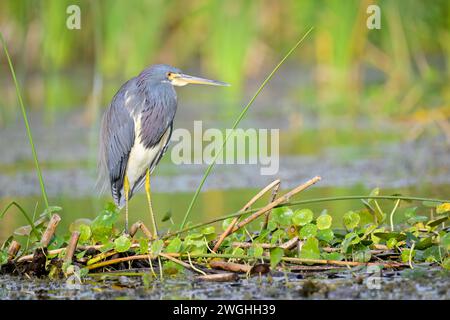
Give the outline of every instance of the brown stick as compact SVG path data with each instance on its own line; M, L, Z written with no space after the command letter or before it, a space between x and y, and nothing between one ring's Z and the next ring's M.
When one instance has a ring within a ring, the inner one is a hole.
M131 256L114 259L109 260L101 262L87 266L87 269L90 270L95 269L106 266L116 264L122 262L136 260L145 260L151 259L155 258L151 255L133 255L135 256Z
M194 271L199 273L203 275L206 275L206 273L201 270L196 268L192 265L189 264L170 255L163 253L159 253L160 256L172 261L186 268Z
M134 223L131 228L130 231L130 236L133 237L137 233L138 229L140 229L148 239L152 239L152 234L142 221L137 221L139 222Z
M266 192L280 184L280 180L278 179L268 185L264 188L249 201L240 211L240 212L244 213L253 204L266 193ZM225 231L220 235L212 251L216 252L224 240L231 232L240 217L241 216L236 216L232 221Z
M272 191L271 199L270 199L269 203L273 202L275 199L278 193L278 191L280 187L281 183L280 183L276 185ZM270 218L270 213L271 215L272 210L270 210L266 212L265 217L264 223L263 225L263 229L266 229Z
M250 242L233 242L231 245L234 247L247 248L251 248L249 247L255 246L255 244L254 244ZM277 245L275 245L267 243L260 243L256 245L258 246L259 246L263 248L264 249L271 249L277 247Z
M92 245L88 246L79 246L78 249L83 250L94 249L98 250L102 249L105 245ZM29 254L31 255L26 255L21 257L16 261L18 262L22 262L31 261L33 257L33 254ZM48 252L49 255L55 255L60 253L66 250L67 248L68 247L63 247L65 248L62 248L50 250ZM106 257L113 255L117 253L117 251L113 250L111 250L100 254L92 258L93 259L98 256L101 255L106 255ZM135 248L139 247L139 243L133 243L130 248Z
M321 249L325 252L330 253L335 252L339 252L343 249L342 248L324 247ZM372 254L391 253L392 253L391 250L387 249L388 250L381 250L374 249L376 250L370 250L368 251Z
M69 263L71 263L77 246L80 235L80 232L76 231L74 231L71 235L68 245L66 249L66 253L64 258L64 262Z
M134 236L137 232L140 227L140 225L143 223L140 221L138 221L134 223L131 227L129 233L131 238L135 237Z
M299 239L297 236L280 245L279 247L285 250L289 250L296 246L299 240Z
M215 269L221 269L226 271L237 272L241 272L246 273L250 271L251 267L250 265L227 262L219 260L213 260L209 262L210 266Z
M386 245L378 244L373 244L373 246L375 249L384 250L390 250Z
M106 245L100 244L102 245L80 245L78 248L81 250L87 250L91 249L95 250L99 250L105 246Z
M235 281L239 279L239 276L237 274L230 272L226 272L228 273L220 273L212 274L208 274L204 276L198 276L197 279L203 281L222 282L224 282Z
M43 234L41 239L41 243L42 247L46 248L49 244L53 236L60 221L61 221L61 217L57 214L53 214L44 233Z
M160 253L161 256L178 264L188 269L194 270L190 264L186 263L181 260L175 258L169 255L162 253Z
M242 221L232 229L231 233L233 233L254 220L266 212L283 203L288 201L291 197L300 192L304 190L322 179L318 176L317 176L298 186L286 194L278 198L263 208L253 214Z
M149 229L148 229L144 223L141 223L140 228L141 230L148 239L153 239L153 236Z
M274 244L264 243L260 243L256 244L249 242L233 242L231 245L234 247L249 248L253 246L259 246L263 248L264 249L270 249L274 248L279 247L286 250L291 249L296 245L299 240L297 236L293 238L280 245Z
M209 265L214 269L221 269L226 271L237 272L247 273L251 270L251 266L249 265L231 262L224 261L220 260L210 260Z
M34 254L28 254L30 255L26 255L19 258L18 259L17 261L18 263L25 262L33 260L33 258ZM66 248L60 248L58 249L50 250L46 253L49 255L53 255L58 254L66 250Z
M21 244L14 240L12 240L9 247L7 252L8 260L9 261L13 260L15 257L17 253L20 250Z
M203 281L222 282L236 281L239 278L237 274L233 273L220 273L218 274L211 274L200 276L199 275L196 279Z
M288 262L290 262L296 264L312 263L315 264L330 264L342 266L383 266L389 268L394 268L408 266L408 264L400 263L368 263L352 261L325 260L321 259L309 259L297 258L283 257L282 260Z
M318 259L307 259L286 257L282 257L282 261L290 262L296 264L303 264L307 263L318 264L328 264L342 266L383 266L389 268L407 267L409 264L399 263L369 263L349 261L328 260ZM124 257L101 262L99 263L88 266L86 267L90 270L127 261L138 260L143 260L154 259L155 257L151 255L136 255L134 256ZM166 255L174 257L180 257L181 253L166 253ZM267 256L261 257L266 260L271 259ZM201 255L194 255L197 256L203 256Z

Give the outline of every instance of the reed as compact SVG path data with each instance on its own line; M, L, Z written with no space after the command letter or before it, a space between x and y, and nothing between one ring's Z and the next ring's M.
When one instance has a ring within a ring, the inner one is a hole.
M232 130L236 129L237 126L247 113L250 107L254 102L258 96L273 76L283 64L287 59L299 46L308 35L313 29L312 26L295 45L294 45L266 78L253 96L248 103L243 109L235 121L232 127ZM186 222L199 195L204 184L215 164L217 159L221 155L224 148L228 140L231 135L231 130L230 133L227 135L221 148L216 154L214 159L208 167L205 172L199 185L196 190L192 199L185 214L181 225L179 230L183 229Z
M28 138L34 161L42 195L45 205L48 210L49 204L44 182L41 171L36 150L33 140L33 138L30 127L25 107L23 101L18 82L16 76L12 61L11 61L7 46L2 33L0 31L0 40L3 46L4 50L8 63L14 83L16 90L17 96L21 110L23 119L25 125Z

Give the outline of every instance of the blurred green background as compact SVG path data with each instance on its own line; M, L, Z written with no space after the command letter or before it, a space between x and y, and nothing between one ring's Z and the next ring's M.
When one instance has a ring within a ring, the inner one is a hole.
M71 0L43 1L1 1L0 6L0 27L5 36L18 72L28 107L44 111L50 119L56 110L82 107L91 109L93 97L101 105L106 105L121 83L140 72L144 67L156 62L165 62L186 69L194 69L231 83L231 87L221 99L225 106L222 110L237 108L245 92L248 79L261 79L310 26L316 27L313 34L291 58L290 62L313 66L313 82L306 84L297 81L297 93L311 110L321 116L331 113L344 113L355 117L359 114L393 115L408 115L419 109L439 109L448 115L449 90L448 86L450 46L449 17L449 3L445 0L437 0L430 3L418 0L386 1L245 1L178 1L172 0L134 1L75 1ZM0 124L4 124L11 115L17 113L16 99L3 57L0 93ZM378 4L381 9L381 30L369 30L366 26L368 4ZM81 8L81 30L70 30L65 27L68 16L65 9L73 3ZM91 116L95 119L95 111L91 110Z
M157 0L147 1L4 0L0 2L0 29L8 44L31 121L39 155L52 204L61 204L73 217L93 217L108 199L93 196L80 184L94 185L87 177L94 177L98 126L100 115L122 84L152 63L166 63L179 67L185 72L231 83L232 87L222 90L188 87L179 90L180 104L175 126L192 129L192 121L203 119L208 127L229 128L244 104L279 60L311 26L314 30L276 75L252 107L242 127L280 128L280 152L289 170L281 173L285 188L299 183L312 174L322 174L324 187L305 193L318 197L367 193L374 184L393 192L446 198L450 189L449 147L450 143L450 12L448 0L352 1L318 1L314 0L256 1ZM19 200L29 212L33 212L38 202L38 187L18 106L15 90L3 51L0 60L0 209L13 200ZM201 197L194 220L201 220L238 210L270 177L263 181L251 179L243 182L245 170L234 167L229 170L219 167L213 172L234 180L226 185L220 180ZM175 168L166 155L156 171L156 176L168 176L169 185L156 181L154 203L159 214L172 209L176 222L182 216L203 169L187 178L187 188L175 186L186 176L186 168ZM367 7L376 3L381 9L381 30L369 30L366 25ZM81 30L69 30L66 26L67 6L77 4L81 11ZM0 239L23 222L19 216L10 214L0 227ZM137 196L131 205L138 218L148 219L144 197ZM340 213L354 207L355 203L333 205ZM305 155L311 155L315 161L302 160ZM322 162L323 168L314 166L315 162Z

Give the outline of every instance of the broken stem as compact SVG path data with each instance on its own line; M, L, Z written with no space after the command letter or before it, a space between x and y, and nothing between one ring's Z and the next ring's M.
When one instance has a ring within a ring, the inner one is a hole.
M279 186L280 182L279 178L268 185L264 188L247 203L240 211L243 214L259 199L268 191L273 188L277 186ZM232 221L225 231L221 234L212 251L216 252L224 240L231 232L240 217L241 216L236 216Z

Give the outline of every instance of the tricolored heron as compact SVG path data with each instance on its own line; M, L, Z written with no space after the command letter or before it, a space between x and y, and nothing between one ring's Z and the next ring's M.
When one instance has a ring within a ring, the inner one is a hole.
M152 207L150 185L150 175L166 151L171 137L174 119L177 108L177 96L173 86L184 86L188 84L201 84L219 86L227 86L228 84L221 82L183 74L181 70L165 64L151 65L137 76L127 81L114 96L102 119L99 148L99 179L104 181L105 186L109 183L114 202L121 209L125 205L125 232L128 233L128 202L136 191L140 189L144 183L153 227L154 234L157 238L157 229Z

